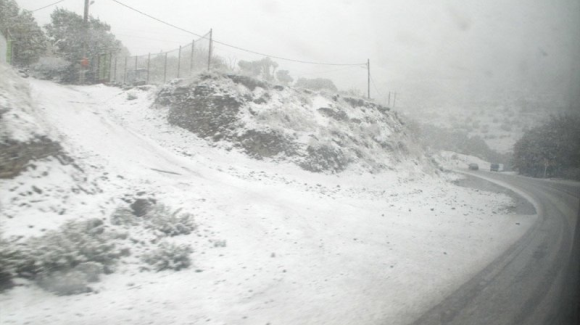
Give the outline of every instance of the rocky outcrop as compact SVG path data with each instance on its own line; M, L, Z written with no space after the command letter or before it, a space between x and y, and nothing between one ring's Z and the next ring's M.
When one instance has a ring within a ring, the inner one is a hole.
M37 160L49 157L55 157L63 162L69 161L71 159L64 155L60 144L44 137L40 137L29 142L21 142L13 140L7 140L3 142L0 142L0 178L14 178L27 169L31 161Z
M265 158L290 161L308 171L338 173L352 166L371 172L387 169L405 159L422 160L422 153L407 128L395 112L369 100L270 84L247 76L211 73L202 75L189 84L182 81L171 84L158 91L155 107L169 107L168 118L169 123L184 128L209 141L219 143L226 142L257 159Z

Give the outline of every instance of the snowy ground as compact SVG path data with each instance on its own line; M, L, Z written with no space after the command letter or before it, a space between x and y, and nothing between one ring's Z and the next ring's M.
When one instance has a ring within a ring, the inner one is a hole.
M56 296L31 285L18 287L0 295L1 324L398 324L407 323L455 289L521 236L535 220L534 216L507 215L504 208L512 202L504 195L458 187L444 179L457 176L426 176L413 166L399 166L399 172L370 175L348 173L325 175L309 173L291 164L276 164L250 159L235 150L214 147L186 131L166 124L166 111L149 109L153 93L133 90L138 99L129 100L126 91L104 86L66 87L44 81L30 80L35 106L79 167L64 166L55 160L46 161L13 180L0 180L1 223L6 235L37 235L72 218L106 217L121 203L121 197L143 191L170 206L192 212L200 228L196 233L178 240L192 243L194 267L178 272L140 272L129 262L97 284L94 293L72 296ZM214 240L226 240L226 247L213 247Z
M450 151L441 151L436 154L433 157L442 167L453 170L458 169L462 170L468 168L468 164L474 163L478 165L479 169L490 171L491 163L474 156L462 154ZM500 171L503 170L503 164L500 164Z

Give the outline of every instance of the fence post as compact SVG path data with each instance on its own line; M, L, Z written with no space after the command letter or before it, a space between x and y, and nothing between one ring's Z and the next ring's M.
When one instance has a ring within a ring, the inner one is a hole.
M166 51L165 55L164 68L164 79L163 83L166 83L167 66L167 57L168 53Z
M212 50L213 41L212 40L212 29L210 29L209 36L209 42L208 59L208 71L210 71L211 64Z
M190 74L193 75L194 59L194 46L195 40L192 40L191 50L190 67Z
M112 79L112 73L111 73L113 69L112 70L113 58L113 51L109 52L109 57L108 78L108 83L111 83Z
M97 54L97 59L96 70L93 75L93 83L95 82L95 78L97 83L100 83L100 77L101 59L101 54ZM95 77L96 75L96 79Z
M114 80L116 84L117 81L117 61L118 57L116 55L115 57L114 72Z
M126 84L127 74L128 61L128 57L126 55L125 60L124 71L123 84Z
M147 67L147 84L149 84L150 78L150 63L151 55L149 52L148 56Z
M371 82L370 71L370 59L367 59L367 98L369 99L371 98L370 91Z
M182 48L180 44L178 52L178 56L177 73L177 78L181 77L180 76L180 72L181 58L181 52Z

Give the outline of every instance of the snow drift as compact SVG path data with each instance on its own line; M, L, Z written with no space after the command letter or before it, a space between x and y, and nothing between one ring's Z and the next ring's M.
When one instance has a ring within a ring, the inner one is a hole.
M402 161L424 162L422 151L399 116L388 108L364 99L275 85L245 76L213 73L203 74L191 81L178 81L160 90L156 100L156 106L170 106L168 118L170 123L186 129L210 141L230 144L241 149L253 158L291 161L307 171L338 173L350 167L373 173L394 168Z

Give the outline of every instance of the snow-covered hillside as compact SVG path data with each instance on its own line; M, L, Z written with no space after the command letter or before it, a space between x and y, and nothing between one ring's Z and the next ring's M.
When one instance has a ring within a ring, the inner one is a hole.
M291 161L306 170L317 172L341 172L347 169L374 172L388 169L394 171L401 162L412 163L426 171L430 171L429 161L423 159L422 150L396 113L387 108L361 98L345 97L337 94L296 89L267 83L246 76L214 73L202 75L192 81L174 83L161 91L157 99L157 105L171 107L168 117L170 123L187 129L199 136L227 147L233 146L241 149L252 157L260 159L268 158L278 161Z
M331 127L351 137L341 149L350 152L356 148L354 139L361 142L363 158L355 159L340 173L315 173L302 168L289 156L250 158L246 147L234 143L237 128L229 128L222 139L209 140L167 122L173 108L154 105L159 90L147 86L128 90L104 86L65 86L33 79L26 81L11 73L4 74L0 94L5 93L0 109L10 108L14 116L30 111L32 125L44 125L61 148L59 155L30 160L20 174L0 180L0 225L3 237L14 245L59 248L58 242L41 242L50 239L69 240L58 235L64 222L87 220L88 235L109 240L100 248L111 253L115 263L81 294L60 296L40 288L54 288L46 278L70 287L84 270L60 269L57 274L41 274L41 279L15 277L16 287L0 292L2 324L146 324L406 324L459 286L521 236L533 222L536 216L513 215L508 208L513 202L507 195L459 187L450 182L456 175L430 173L421 160L381 152L375 145L366 148L365 143L407 139L398 129L370 130L338 123L330 114L316 109L325 107L334 112L345 104L321 94L303 104L310 113L291 114L302 105L281 109L290 102L303 100L293 91L272 92L267 102L280 100L281 106L255 103L244 107L256 110L256 120L242 120L247 130L262 130L267 120L283 134L296 132L295 142L299 147L313 144L303 136L311 132L326 146L335 140ZM151 255L168 246L191 248L192 252L183 249L179 266L187 266L182 255L187 254L191 264L184 269L155 271L160 260L147 264ZM162 221L137 214L137 203L167 206L174 216L192 216L187 221L169 216ZM391 117L381 112L359 113L354 106L347 113L349 118ZM394 170L366 168L381 158L387 166L398 159ZM49 261L54 251L30 252L26 253ZM16 126L14 120L3 118L0 122ZM227 93L232 84L228 82L220 87ZM259 90L247 94L257 99ZM302 133L296 131L299 127L310 128Z

